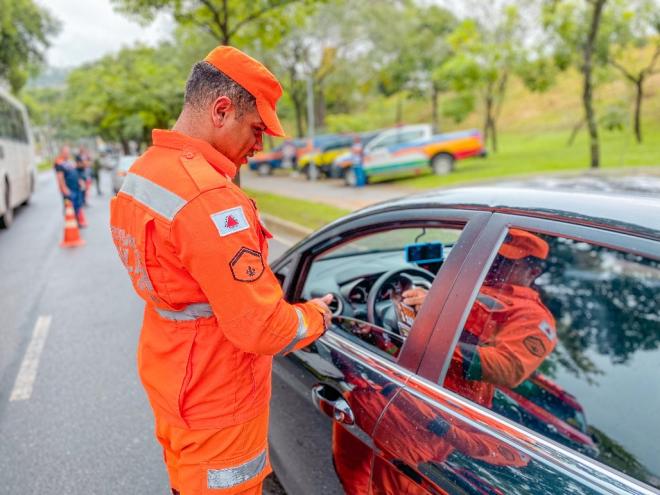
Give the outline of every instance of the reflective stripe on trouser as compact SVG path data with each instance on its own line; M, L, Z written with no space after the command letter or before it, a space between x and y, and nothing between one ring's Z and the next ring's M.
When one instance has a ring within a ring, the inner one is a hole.
M296 334L291 342L287 346L284 350L277 354L279 355L283 355L289 352L294 348L296 344L302 340L307 337L309 330L305 322L304 317L301 311L297 308L295 308L296 313L298 318L298 325L297 329Z
M209 469L207 472L207 487L211 489L225 489L234 487L257 477L265 469L267 460L267 451L265 449L257 455L257 456L242 464L235 467L230 467L222 469Z
M213 494L217 495L260 494L262 481L271 471L267 450L268 418L267 409L257 417L245 423L215 430L190 430L173 426L156 416L156 435L163 448L171 486L183 495L198 495Z

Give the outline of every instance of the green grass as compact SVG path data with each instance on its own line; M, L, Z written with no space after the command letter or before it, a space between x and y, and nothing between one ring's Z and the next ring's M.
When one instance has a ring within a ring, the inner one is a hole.
M37 164L37 168L38 172L42 172L50 170L53 166L52 162L48 160L44 160Z
M446 176L427 175L401 180L396 183L405 186L422 189L447 186L506 177L546 173L588 170L589 158L589 147L586 133L583 129L571 147L567 145L569 133L565 131L557 131L541 133L506 133L501 136L498 153L490 153L488 157L463 160L456 163L456 171ZM635 166L649 166L656 170L660 170L660 123L652 124L649 121L644 129L645 137L643 144L637 144L631 132L600 131L601 139L601 168L610 169Z
M260 211L309 228L316 229L331 222L336 219L349 213L350 210L338 208L331 206L298 199L294 199L273 194L247 189L245 191L249 196L255 200Z

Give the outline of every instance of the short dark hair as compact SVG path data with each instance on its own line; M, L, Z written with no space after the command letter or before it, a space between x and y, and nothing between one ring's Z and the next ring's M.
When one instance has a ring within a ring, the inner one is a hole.
M203 109L221 96L226 96L230 98L236 109L237 119L246 113L254 110L256 103L255 97L246 90L239 84L209 63L205 61L201 61L194 65L186 83L184 99L184 104L189 105L198 110Z

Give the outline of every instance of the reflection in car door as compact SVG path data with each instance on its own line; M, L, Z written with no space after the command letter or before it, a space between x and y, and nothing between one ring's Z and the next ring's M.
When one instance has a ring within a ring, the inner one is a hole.
M322 340L286 358L277 359L273 376L273 398L271 402L271 456L275 470L290 495L317 493L321 494L366 493L369 482L373 452L372 434L376 423L389 399L405 382L407 374L384 366L382 362L359 347L329 332ZM310 405L310 393L316 406Z
M379 422L373 435L375 453L370 494L440 493L461 494L545 494L569 493L589 495L599 493L657 493L616 471L593 462L578 453L519 426L501 415L462 397L438 384L440 370L447 367L464 321L455 311L443 312L436 325L417 375L411 377L388 405ZM559 225L545 220L511 220L496 213L492 218L463 267L460 276L449 297L458 307L468 308L477 294L471 290L481 285L484 267L489 267L494 255L494 246L499 246L509 225L516 222L523 227L536 228L546 232L561 232L587 242L592 232L582 227ZM616 245L616 235L609 233L600 240L606 245Z

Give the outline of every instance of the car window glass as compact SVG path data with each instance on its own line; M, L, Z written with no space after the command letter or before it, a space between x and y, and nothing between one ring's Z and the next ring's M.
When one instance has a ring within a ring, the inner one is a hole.
M499 249L466 319L444 381L444 386L471 400L560 443L651 485L660 487L660 423L656 420L660 402L660 267L658 261L588 243L511 228Z
M410 131L399 134L397 142L400 143L405 143L418 140L423 138L425 134L423 130L418 130L414 131Z
M390 146L398 142L398 133L393 133L391 134L385 135L375 139L369 143L368 148L369 151L380 149Z
M332 330L389 359L396 359L415 318L418 308L402 305L402 293L410 289L421 288L427 291L462 232L460 227L407 227L403 228L392 228L360 237L341 244L317 255L311 265L300 297L305 300L331 293L335 296L332 306L334 316Z

